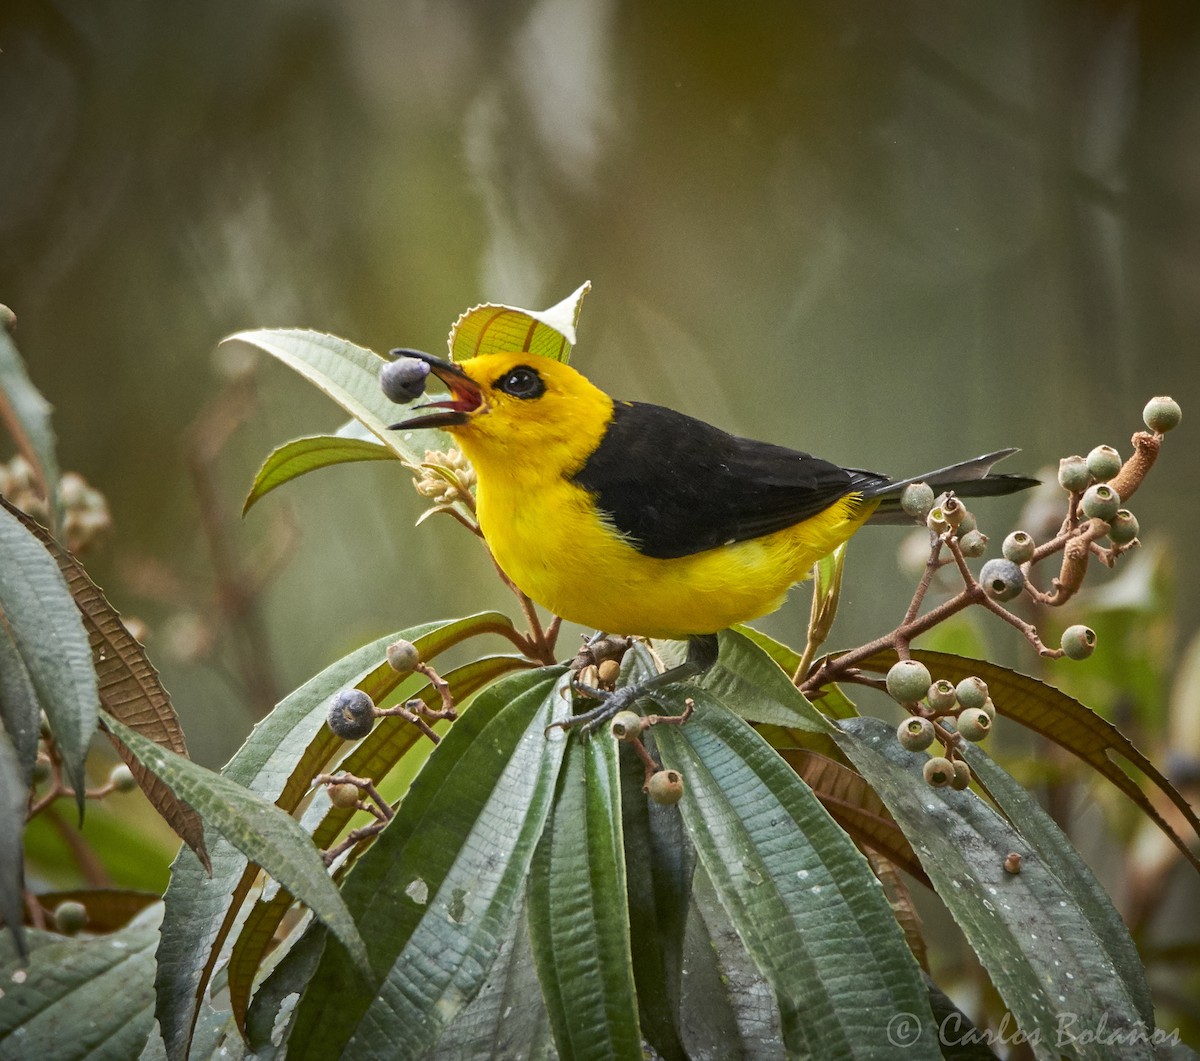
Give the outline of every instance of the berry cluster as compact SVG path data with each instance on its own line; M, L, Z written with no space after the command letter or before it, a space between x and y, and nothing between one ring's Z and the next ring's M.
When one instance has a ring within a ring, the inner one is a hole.
M964 789L971 783L971 772L958 750L960 740L975 743L985 739L991 732L996 716L996 709L990 697L986 683L978 676L968 676L956 684L944 679L934 681L924 663L911 659L902 659L892 666L886 677L886 687L889 694L911 713L897 727L897 738L903 747L914 752L927 750L937 739L943 746L946 755L931 757L924 766L924 778L931 786Z

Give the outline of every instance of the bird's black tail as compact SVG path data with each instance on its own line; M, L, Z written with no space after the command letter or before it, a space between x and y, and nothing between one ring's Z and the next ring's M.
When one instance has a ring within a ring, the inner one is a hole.
M1018 451L1014 448L1009 448L898 481L877 482L860 489L865 498L880 498L880 505L867 522L901 524L914 522L912 517L903 512L900 505L901 496L905 487L916 482L925 482L937 493L951 490L959 497L997 496L1013 493L1039 485L1039 480L1025 476L1005 474L997 475L991 474L992 467L1001 460Z

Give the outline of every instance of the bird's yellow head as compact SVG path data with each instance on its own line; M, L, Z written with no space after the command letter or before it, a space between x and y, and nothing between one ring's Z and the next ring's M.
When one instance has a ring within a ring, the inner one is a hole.
M397 424L397 428L442 427L454 436L477 469L495 461L521 461L532 457L546 464L557 464L563 472L579 466L595 448L612 414L612 399L567 364L526 352L487 353L455 364L414 350L409 356L419 356L451 391L449 399L430 402L420 408L435 410Z

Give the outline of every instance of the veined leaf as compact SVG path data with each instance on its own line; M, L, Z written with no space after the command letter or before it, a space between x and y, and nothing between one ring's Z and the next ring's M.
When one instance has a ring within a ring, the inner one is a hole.
M79 612L57 564L36 536L24 526L15 509L0 497L0 612L4 615L12 641L24 665L41 707L49 719L82 819L85 787L84 763L89 743L98 723L99 695L88 638Z
M169 697L140 643L129 632L116 612L76 558L39 525L17 509L12 513L35 535L57 563L82 618L93 657L100 701L104 710L158 744L186 757L187 751L183 731ZM137 760L110 731L109 736L153 807L207 866L203 829L197 815Z
M154 905L119 932L91 939L71 939L45 932L31 932L31 956L27 969L4 938L0 938L0 981L5 985L0 1004L0 1052L7 1059L53 1058L57 1061L124 1061L137 1056L152 1029L154 1014L154 953L162 911L161 905Z
M625 1058L638 1061L643 1057L631 958L616 741L605 735L597 739L569 742L554 806L531 865L528 886L528 924L540 982L560 1056L576 1059Z
M37 756L40 730L40 711L36 691L24 662L5 626L0 622L0 722L11 741L17 771L26 792L30 789Z
M340 940L357 966L367 971L366 949L356 926L312 842L292 816L228 778L212 772L157 745L111 717L106 722L138 757L231 844L304 903Z
M391 448L376 441L332 435L315 435L292 440L275 449L266 459L256 475L243 505L243 516L266 494L289 481L314 470L342 463L398 459L398 454Z
M58 492L59 470L55 453L56 444L51 422L52 407L31 382L6 323L0 321L0 419L22 454L32 467L44 490L48 508L52 514L50 522L55 527L58 522ZM7 309L0 306L0 313L7 315Z
M1106 893L1070 842L1047 812L1009 774L996 764L977 745L965 744L962 749L974 776L982 782L988 794L1013 826L1029 843L1071 895L1073 901L1087 917L1121 978L1143 1021L1150 1027L1154 1021L1153 1002L1138 952L1123 921Z
M499 632L512 623L499 612L488 612L458 620L430 623L381 637L331 665L288 696L256 727L222 773L291 812L310 790L313 778L340 743L325 727L328 700L342 688L359 684L380 671L388 643L401 638L415 642L424 659L433 659L446 648L478 633ZM182 851L173 864L159 951L156 983L159 1020L170 1058L185 1058L197 1007L231 928L258 872L238 849L218 836L209 844L213 867L210 879L190 851Z
M956 681L974 673L985 680L999 715L1012 718L1074 754L1117 787L1149 817L1171 840L1194 867L1200 870L1200 859L1165 820L1132 777L1114 760L1119 756L1144 774L1177 808L1194 832L1200 837L1200 820L1189 804L1161 772L1117 728L1068 695L1032 677L992 663L933 652L913 650L912 657L925 663L935 677ZM882 652L860 663L862 669L885 673L896 660L895 652Z
M939 1058L933 1021L919 969L867 862L805 784L748 725L703 690L695 690L696 714L683 726L657 726L655 736L665 766L681 771L685 786L680 808L702 863L749 952L770 983L780 1006L784 1043L790 1053L822 1057L886 1056L888 1020L897 1011L915 1015L917 1040L908 1051L912 1057ZM682 701L685 691L666 689L662 698Z
M1109 1058L1111 1049L1094 1035L1100 1027L1122 1036L1122 1058L1149 1058L1154 1055L1135 1003L1089 919L1038 852L974 792L930 788L921 774L926 755L901 749L892 728L878 719L861 718L843 721L842 747L872 784L909 837L928 874L1039 1058ZM1009 851L1023 856L1020 873L1007 873L1003 864Z
M385 397L379 385L378 374L385 362L383 358L369 350L334 336L302 329L261 329L236 333L222 342L242 341L257 347L276 358L306 378L336 402L412 468L419 465L426 450L446 448L446 435L430 430L396 432L389 429L390 424L404 418L402 408Z
M567 298L547 310L535 311L494 304L485 304L473 307L461 315L452 327L448 342L452 361L462 361L481 354L511 351L527 351L563 362L569 361L571 350L576 341L576 328L583 299L590 290L591 282L586 282Z
M567 715L566 679L559 667L511 676L485 691L438 745L387 827L348 875L342 895L361 922L372 927L368 947L377 982L372 992L353 986L344 954L327 948L298 1006L288 1042L288 1059L345 1057L398 1059L423 1056L482 985L521 900L525 878L552 800L566 739L546 739L545 726Z
M23 924L24 856L22 841L29 798L29 788L8 735L0 728L0 916L8 927L18 954L23 957L26 953Z

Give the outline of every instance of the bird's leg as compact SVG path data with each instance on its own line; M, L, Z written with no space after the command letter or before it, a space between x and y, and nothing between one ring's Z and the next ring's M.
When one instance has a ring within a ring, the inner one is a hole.
M619 712L631 708L637 700L665 686L692 678L710 669L717 660L719 646L716 634L690 636L685 661L659 674L609 692L582 686L579 690L602 701L597 707L560 722L553 723L546 729L559 728L566 729L581 727L586 735L590 735Z

